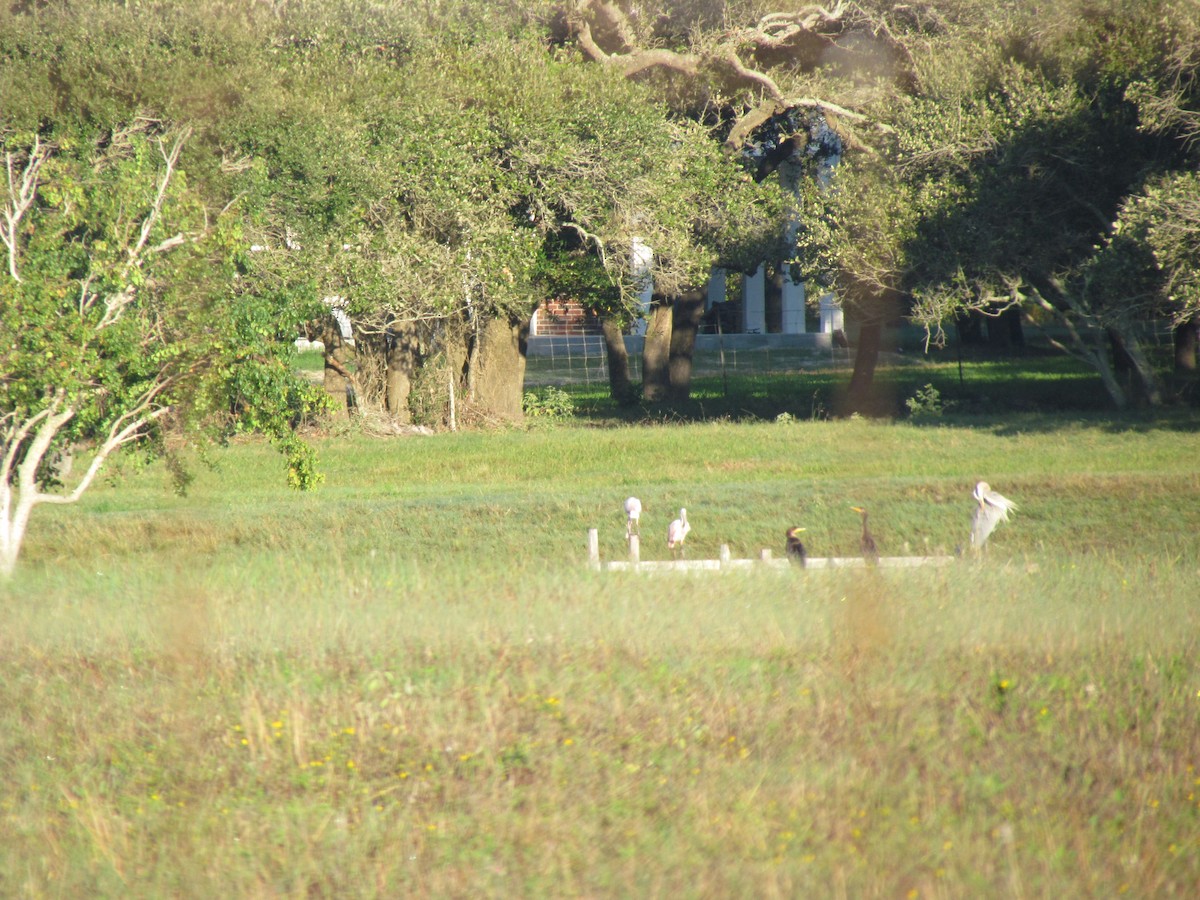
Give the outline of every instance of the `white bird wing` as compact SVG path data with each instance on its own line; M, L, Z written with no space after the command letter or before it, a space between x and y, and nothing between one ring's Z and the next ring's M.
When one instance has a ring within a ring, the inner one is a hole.
M982 496L974 511L972 519L971 540L972 547L981 548L1000 521L1007 521L1009 511L1018 509L1016 504L999 494L992 491L986 491Z
M1014 511L1018 508L1014 502L996 492L989 490L984 494L983 501L987 506L992 507L1000 511L1000 516L1003 520L1007 520L1007 512Z
M686 534L687 528L681 520L677 519L670 523L668 530L668 546L672 548L675 544L683 541Z

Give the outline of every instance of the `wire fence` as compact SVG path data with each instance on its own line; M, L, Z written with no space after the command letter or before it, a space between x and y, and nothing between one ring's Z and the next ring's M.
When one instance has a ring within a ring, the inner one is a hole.
M693 359L693 377L743 376L781 374L815 369L836 370L853 368L852 351L844 347L812 345L789 345L783 342L748 344L744 341L727 341L705 340L698 343ZM530 387L570 384L608 383L608 360L602 338L553 336L532 337L526 363L525 384ZM631 348L628 355L631 379L637 382L642 378L640 349Z

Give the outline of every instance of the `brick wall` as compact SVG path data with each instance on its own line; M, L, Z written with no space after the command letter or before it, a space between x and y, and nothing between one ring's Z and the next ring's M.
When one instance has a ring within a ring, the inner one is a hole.
M552 299L544 301L539 305L537 315L537 334L541 336L569 336L598 335L602 333L599 321L595 314L585 309L577 301L564 299Z

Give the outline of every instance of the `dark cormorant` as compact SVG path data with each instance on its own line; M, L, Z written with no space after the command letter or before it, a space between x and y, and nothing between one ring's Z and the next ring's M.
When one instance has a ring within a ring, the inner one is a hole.
M879 552L875 541L868 528L868 514L865 508L853 506L853 510L861 514L862 520L861 552L868 565L877 565L879 560Z
M798 534L806 530L804 527L794 526L786 531L786 552L788 559L801 567L805 567L807 555L806 550Z

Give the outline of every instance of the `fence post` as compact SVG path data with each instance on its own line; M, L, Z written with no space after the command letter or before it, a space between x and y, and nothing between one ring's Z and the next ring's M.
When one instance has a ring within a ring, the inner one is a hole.
M721 544L719 550L719 563L721 567L725 567L729 563L731 558L728 544Z
M630 534L628 538L629 542L629 556L630 562L636 566L640 561L640 539L638 534Z
M600 567L600 563L598 539L598 529L592 528L588 530L588 547L589 565L594 569L598 570Z

